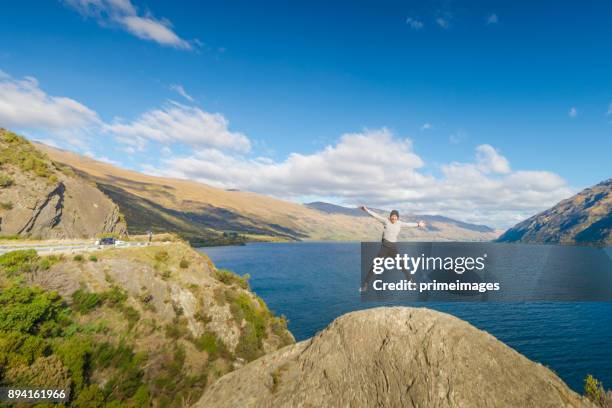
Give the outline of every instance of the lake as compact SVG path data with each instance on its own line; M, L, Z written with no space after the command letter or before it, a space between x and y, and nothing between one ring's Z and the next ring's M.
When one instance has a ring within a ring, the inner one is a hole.
M606 302L408 302L363 302L358 291L360 280L360 244L353 242L303 242L299 243L255 243L242 246L201 248L212 260L218 268L226 268L242 275L249 273L251 287L275 313L285 315L289 321L289 328L298 341L311 337L340 315L356 310L386 305L404 305L426 307L454 315L489 333L529 358L551 368L573 389L582 394L584 376L591 374L602 381L607 388L612 388L612 303Z

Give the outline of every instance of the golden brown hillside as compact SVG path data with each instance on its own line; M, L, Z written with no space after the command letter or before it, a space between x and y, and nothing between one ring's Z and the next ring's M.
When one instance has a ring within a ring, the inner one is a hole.
M118 204L126 218L131 233L142 233L149 229L157 232L174 231L193 242L222 240L221 232L235 232L251 240L380 240L380 227L377 222L369 218L336 213L329 213L295 203L245 191L229 191L192 181L156 177L124 169L70 152L39 144L39 148L44 151L55 161L66 164L82 175L95 181L100 188ZM443 221L432 221L428 231L406 231L404 238L410 240L490 240L495 238L496 232L474 230Z

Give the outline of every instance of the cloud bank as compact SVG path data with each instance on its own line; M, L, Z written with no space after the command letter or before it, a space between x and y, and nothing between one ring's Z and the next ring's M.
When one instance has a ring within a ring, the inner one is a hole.
M143 165L141 169L151 174L190 179L223 188L241 189L298 201L316 198L331 199L338 203L351 206L363 203L382 208L396 208L404 212L438 214L497 227L507 227L550 206L574 193L563 178L554 173L540 170L518 170L512 168L509 160L498 149L488 144L475 145L473 159L467 162L456 161L440 164L430 164L416 152L410 139L396 135L387 128L369 129L340 135L337 141L313 153L295 152L280 160L257 156L252 150L252 141L244 134L230 129L229 121L221 114L207 112L196 106L190 106L170 101L163 106L148 111L131 120L103 121L95 111L71 98L47 95L34 78L15 79L0 71L0 125L18 130L42 130L46 139L79 147L82 153L110 162L117 159L106 156L85 141L80 145L73 140L79 129L92 129L98 138L114 140L114 149L131 155L138 154L154 159L155 165Z
M493 147L485 144L476 147L473 162L465 163L455 162L441 165L438 177L427 171L425 161L414 152L410 140L398 137L385 128L342 135L337 143L312 154L293 153L284 160L278 162L262 158L248 158L224 153L214 149L198 150L189 155L166 157L159 168L147 168L150 174L190 179L224 188L233 188L252 191L300 201L312 197L335 197L340 204L355 205L363 203L384 208L397 208L409 212L439 214L498 227L506 227L552 205L574 193L562 177L548 171L512 171L508 160Z
M28 76L22 79L15 79L0 70L0 126L16 128L27 128L37 130L44 130L52 132L60 132L69 130L73 132L101 123L97 113L83 104L71 98L49 95L40 88L37 79Z

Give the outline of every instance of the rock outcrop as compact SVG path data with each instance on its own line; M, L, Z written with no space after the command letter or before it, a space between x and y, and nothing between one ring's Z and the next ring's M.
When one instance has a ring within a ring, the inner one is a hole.
M0 236L18 236L36 238L90 238L102 233L115 233L120 235L126 233L126 225L116 205L94 185L78 176L69 169L56 164L26 140L10 132L0 129Z
M590 188L585 189L574 196L562 201L553 207L526 220L511 228L499 237L498 242L562 243L567 244L578 244L612 246L612 179L608 179Z
M592 407L591 403L571 390L549 369L528 359L488 334L450 315L422 308L393 307L372 309L350 313L339 318L313 338L282 349L259 359L236 371L223 376L205 392L197 407L470 407Z

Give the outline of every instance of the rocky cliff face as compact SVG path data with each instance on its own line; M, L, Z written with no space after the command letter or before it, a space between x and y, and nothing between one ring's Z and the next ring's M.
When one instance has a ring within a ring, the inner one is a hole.
M0 235L9 236L16 235L35 238L81 238L92 237L101 233L110 233L125 234L126 225L116 205L105 195L92 184L77 176L70 170L55 163L26 140L8 131L0 129Z
M285 348L261 358L240 369L221 378L207 390L196 407L317 407L321 406L346 407L550 407L592 407L591 402L573 392L549 369L526 358L486 333L450 315L422 308L395 307L371 309L352 313L342 316L313 338Z
M559 203L555 206L518 224L501 235L498 241L503 242L561 243L597 245L612 245L612 179L608 179L590 188L585 189L576 195Z

